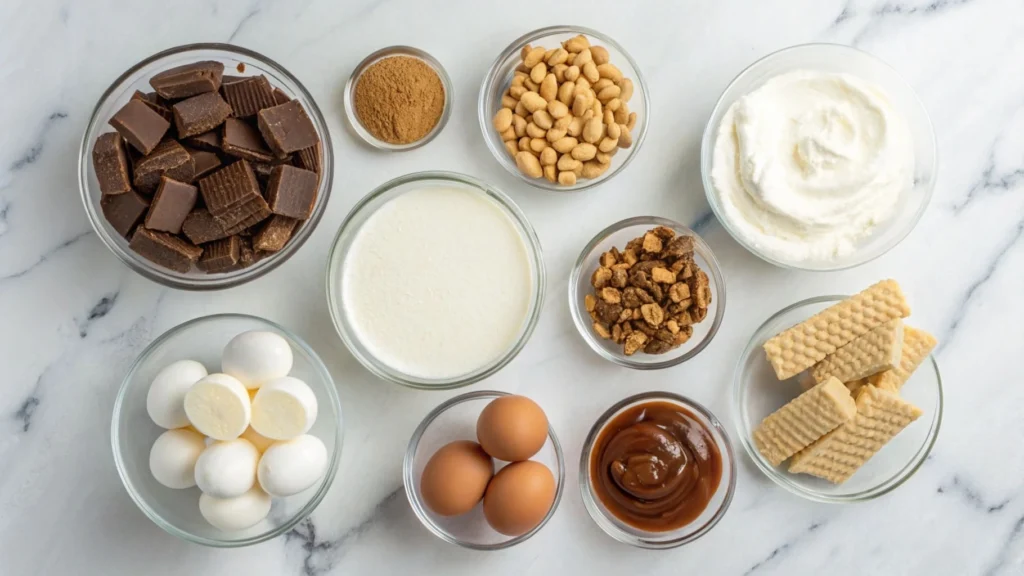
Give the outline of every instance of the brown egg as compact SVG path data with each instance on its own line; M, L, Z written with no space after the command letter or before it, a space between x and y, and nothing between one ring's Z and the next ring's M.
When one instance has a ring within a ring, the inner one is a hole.
M486 519L492 528L501 533L510 536L517 536L527 532L539 524L549 511L554 501L556 488L555 478L546 466L534 461L513 462L497 473L488 485L484 498L483 510Z
M527 460L537 453L546 442L548 433L548 421L542 409L532 400L523 396L503 396L489 403L480 414L477 424L477 438L484 450L494 458L511 462Z
M482 497L493 474L493 461L476 442L468 441L455 441L444 446L433 455L425 466L420 483L420 492L424 502L431 511L443 516L459 515L470 511Z

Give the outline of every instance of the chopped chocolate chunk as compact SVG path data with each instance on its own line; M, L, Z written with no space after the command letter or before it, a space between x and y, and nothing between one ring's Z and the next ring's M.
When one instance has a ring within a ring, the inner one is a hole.
M295 165L301 168L315 172L319 175L322 171L323 156L322 147L322 143L318 142L316 145L299 150L296 154L295 159Z
M211 61L202 61L169 69L155 75L150 79L150 84L161 97L169 99L176 99L185 98L199 94L217 91L221 85L224 67L222 63Z
M195 244L203 244L222 239L228 236L207 209L195 209L186 217L182 225L182 230L187 238Z
M291 99L286 93L279 88L275 87L273 93L275 103L279 105L289 102Z
M246 122L235 118L228 118L225 122L223 128L223 135L221 140L223 151L234 156L256 162L270 162L274 161L274 155L266 146L258 130Z
M102 193L108 195L125 193L131 191L131 183L129 175L129 167L121 136L115 132L102 134L97 140L93 149L93 163L100 189Z
M182 224L186 217L192 210L196 202L198 191L195 186L173 180L163 176L158 187L145 220L145 227L152 230L157 230L177 234L181 232Z
M196 261L202 253L203 249L172 235L163 232L155 231L140 226L133 235L129 245L137 253L154 263L178 272L185 273L189 271L192 263Z
M214 214L215 218L228 234L237 234L265 220L272 215L268 205L262 197L258 197L241 205L230 208L220 213Z
M198 179L210 173L214 170L220 167L222 163L218 155L215 153L203 150L195 150L186 148L193 160L195 174L193 179Z
M203 247L203 253L197 264L199 268L209 273L225 272L235 269L240 262L241 242L239 236L231 236L208 244Z
M259 129L269 147L279 156L315 145L320 141L314 125L301 105L298 101L290 101L284 104L262 110L257 115Z
M258 261L262 256L255 251L252 246L252 242L250 238L241 238L240 247L240 256L238 264L241 268L247 267Z
M276 165L271 163L255 162L252 165L253 170L262 189L265 189L269 183L270 177Z
M134 147L144 154L148 154L155 149L170 127L170 123L141 100L133 99L128 102L109 120L109 124Z
M151 109L169 122L173 122L173 116L169 107L165 106L158 100L158 96L154 93L151 96L140 91L136 90L131 99L140 100Z
M278 215L274 215L267 222L259 232L253 237L253 247L257 250L274 252L282 249L289 240L299 220Z
M274 168L267 186L267 193L266 198L271 210L275 214L302 220L307 219L311 215L317 194L318 178L315 172L288 165L279 165Z
M185 138L198 135L213 129L223 123L231 114L231 108L217 92L208 92L187 99L174 104L172 109L179 138Z
M101 209L110 225L121 235L127 237L132 229L142 218L150 204L148 200L133 190L130 190L124 193L102 196L100 201Z
M197 149L212 152L217 152L221 150L221 140L219 131L213 130L192 137L186 138L184 142Z
M222 85L223 96L233 110L235 117L242 118L256 115L260 110L277 105L272 86L265 76L261 75L252 77L244 78L239 81Z
M182 182L190 182L194 179L195 169L194 162L188 151L175 140L164 140L150 154L139 159L134 166L134 184L139 191L145 194L152 194L159 183L160 177L165 175L170 178Z
M251 167L247 161L240 160L222 168L203 178L199 182L200 191L210 212L215 215L229 208L242 204L255 198L261 197L259 186Z
M222 81L221 88L230 84L240 82L250 78L246 76L230 75L222 75Z

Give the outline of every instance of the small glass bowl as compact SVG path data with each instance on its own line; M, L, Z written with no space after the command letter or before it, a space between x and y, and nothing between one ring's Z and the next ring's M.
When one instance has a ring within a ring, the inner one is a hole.
M646 392L629 397L615 404L601 415L592 427L585 440L581 452L579 471L579 484L584 505L595 523L609 535L621 542L641 548L654 549L666 549L678 547L698 539L711 530L725 514L731 503L736 487L736 472L735 459L730 440L725 428L717 418L704 406L686 397L668 392ZM701 515L691 523L673 531L653 532L635 528L625 523L608 510L595 491L591 476L590 466L594 445L604 428L619 414L637 405L651 402L666 402L680 406L699 420L711 434L720 452L722 461L722 476L716 492Z
M82 200L92 227L108 249L132 270L153 281L169 287L188 290L216 290L240 285L264 275L282 264L301 248L318 224L328 203L333 181L333 150L329 130L321 112L310 93L297 79L280 65L259 53L229 44L201 43L175 47L150 56L132 67L113 82L100 98L91 116L80 147L78 167L79 185ZM284 248L243 269L225 273L207 274L195 269L187 273L172 271L149 261L130 249L128 240L111 227L100 208L101 193L92 160L92 150L98 135L114 130L107 122L131 97L136 90L147 92L152 90L148 80L157 73L169 68L205 60L214 60L224 64L226 74L236 74L237 65L244 64L246 76L264 74L273 85L301 103L315 126L323 147L322 172L315 205L309 219L302 223Z
M365 368L380 378L412 388L435 390L459 388L479 381L497 372L512 360L527 343L539 319L544 296L546 276L540 242L532 226L517 205L506 195L498 189L472 177L452 172L428 171L409 174L390 180L368 194L355 205L340 227L330 252L326 272L328 305L334 326L347 348ZM359 339L346 314L343 296L343 280L344 264L351 246L362 225L383 205L406 192L429 187L457 188L483 194L504 212L518 229L526 247L531 266L532 292L530 304L520 332L507 351L489 363L470 373L444 379L428 379L404 373L380 361Z
M528 532L514 537L503 535L489 526L483 514L481 502L469 512L458 516L446 517L435 514L423 502L420 493L420 480L426 464L436 451L448 443L459 440L476 440L476 423L481 412L492 400L510 394L497 391L475 391L457 396L441 404L427 415L412 435L403 463L403 478L406 494L412 509L423 525L436 536L447 542L471 549L488 551L505 549L527 540L543 528L556 512L563 492L565 469L562 448L549 423L548 440L532 460L547 466L556 478L555 498L548 513L538 525ZM495 459L497 473L507 463Z
M448 74L439 61L425 51L409 46L396 45L384 48L370 54L356 66L345 85L343 98L346 117L351 128L364 142L378 149L390 151L405 151L420 147L430 142L441 132L449 120L453 106L455 93L454 87ZM355 111L354 102L356 84L365 70L382 59L394 56L408 56L421 60L435 71L443 84L445 95L445 101L442 114L437 123L423 138L406 144L392 144L379 139L372 135L359 120Z
M480 90L478 102L478 116L485 143L499 163L508 171L532 186L546 190L564 192L586 190L609 180L624 169L636 155L645 139L649 123L650 105L647 85L636 63L619 43L595 30L578 26L552 26L530 32L512 42L497 58L486 75ZM580 34L606 48L610 55L610 63L618 67L626 78L630 78L634 84L634 95L628 103L631 111L637 113L637 123L632 132L633 142L631 148L620 150L612 159L611 167L596 179L580 179L574 186L564 186L550 182L543 178L531 178L522 173L509 155L499 134L494 130L492 119L501 108L501 99L511 82L516 68L521 63L520 50L527 44L552 48L560 46L562 42Z
M829 503L848 503L873 499L892 491L912 476L926 459L936 441L942 417L943 405L942 385L938 366L933 357L922 363L909 380L900 390L900 396L922 409L924 415L906 428L873 457L845 483L837 485L810 475L788 473L786 462L778 467L772 466L759 452L753 442L753 432L763 419L803 392L799 376L780 382L764 355L762 347L767 340L786 329L797 324L846 297L833 295L807 299L780 310L757 329L742 354L737 365L733 384L734 416L740 441L750 457L762 472L775 483L793 493L810 500Z
M706 125L701 143L701 172L707 199L715 215L732 237L754 255L774 265L785 268L813 271L830 271L856 267L883 255L902 241L912 230L923 215L932 196L938 172L937 145L933 127L927 111L909 83L892 68L874 56L852 47L834 44L818 43L789 47L765 56L742 71L728 86L720 97ZM713 155L718 132L723 116L736 101L777 75L796 70L810 70L853 75L878 85L885 91L899 114L906 119L912 139L915 158L913 187L902 194L891 218L861 242L853 253L829 262L807 261L784 261L766 254L733 228L719 199L712 180Z
M139 508L156 524L169 533L185 540L204 545L223 548L242 547L269 540L287 532L313 512L331 486L339 465L343 439L343 423L340 400L329 371L312 349L295 334L268 320L241 314L219 314L194 319L170 329L147 346L137 359L125 377L115 401L111 429L111 441L116 467L126 489ZM274 498L270 514L258 524L242 531L224 532L210 525L201 515L198 504L200 492L197 487L181 490L168 488L155 481L149 467L149 454L154 441L165 431L152 422L147 411L147 395L152 380L159 371L172 362L187 359L199 360L211 373L220 371L220 353L229 340L238 334L250 330L266 330L279 334L287 340L293 351L294 363L291 374L307 383L316 395L320 413L309 433L323 441L329 455L329 463L322 479L304 492L285 498Z
M596 353L608 360L625 367L642 370L657 370L677 365L694 357L708 345L717 333L724 316L726 297L725 281L716 258L710 248L695 232L679 223L659 217L633 217L615 223L598 233L583 249L571 272L568 284L569 307L575 324L581 336ZM690 340L678 348L665 354L651 355L640 352L628 357L623 353L622 345L599 337L593 330L593 322L584 305L585 295L594 293L589 278L599 266L600 255L614 247L623 250L627 242L658 226L670 228L680 235L693 236L695 246L694 261L709 277L713 300L707 316L702 322L693 325L694 330Z

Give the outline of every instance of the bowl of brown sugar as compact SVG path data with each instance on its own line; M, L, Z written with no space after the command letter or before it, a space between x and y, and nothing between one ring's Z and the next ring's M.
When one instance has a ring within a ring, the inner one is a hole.
M359 63L349 78L344 91L344 102L349 125L367 144L383 150L398 151L413 149L430 142L445 126L450 116L454 91L448 74L437 60L422 50L406 46L392 46L372 53Z

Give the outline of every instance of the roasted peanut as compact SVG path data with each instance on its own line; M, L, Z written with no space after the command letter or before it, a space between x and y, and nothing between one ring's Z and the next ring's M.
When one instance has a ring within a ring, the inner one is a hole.
M547 66L543 62L539 62L531 69L530 76L531 80L539 85L543 81L547 74Z
M513 128L518 139L526 135L526 129L528 124L526 120L521 116L517 115L513 115Z
M605 165L610 164L612 157L610 154L599 151L596 155L595 158L598 162Z
M543 175L543 171L538 159L533 155L528 152L521 151L517 153L515 158L517 166L523 173L533 178L538 178Z
M540 84L539 94L548 102L555 100L557 94L558 84L555 75L552 73L548 73Z
M549 129L553 126L553 119L549 113L544 109L541 109L534 112L532 116L533 122L537 126L545 131Z
M577 93L574 98L572 106L572 111L575 116L582 116L589 106L589 102L587 97L583 94Z
M595 160L583 162L582 169L582 176L585 178L596 178L605 172L609 165L607 164L603 164Z
M572 171L582 166L581 162L572 158L570 154L564 154L557 160L557 166L560 171Z
M605 103L605 109L613 112L621 106L622 102L620 98L613 98Z
M570 171L568 172L563 171L558 174L558 183L562 185L569 186L575 185L577 181L576 174Z
M576 137L581 135L583 126L583 120L579 117L574 117L570 122L569 126L567 131L570 136Z
M519 101L507 94L502 96L502 100L501 101L502 107L509 108L515 108Z
M569 111L568 106L559 100L552 100L549 101L546 109L548 114L555 119L560 119L569 115Z
M618 146L622 148L630 148L633 142L631 134L629 128L624 125L620 125L621 134L618 140Z
M526 135L532 138L543 138L546 134L546 130L538 126L535 122L532 121L527 124L526 129Z
M603 89L614 84L612 81L606 78L602 78L592 85L592 87L595 91L599 93Z
M550 59L557 49L556 48L552 48L546 50L542 60L545 63Z
M524 61L533 49L533 47L529 44L527 44L521 48L520 53L520 59Z
M614 65L610 63L606 63L596 67L601 78L609 78L615 83L623 78L622 72Z
M555 66L564 63L568 58L569 54L564 48L558 48L553 50L552 54L545 60L549 66Z
M553 183L557 182L556 177L557 171L554 165L542 166L544 178Z
M525 118L525 117L530 115L530 110L529 112L521 101L517 101L514 108L514 113L517 115Z
M618 144L618 138L614 139L609 137L604 137L598 146L598 151L606 153L617 148Z
M520 99L527 90L524 86L513 86L509 88L509 95L513 98Z
M600 141L603 129L603 124L600 118L594 117L587 121L583 129L582 136L584 141L588 143L595 144Z
M563 42L563 47L569 52L581 52L583 49L591 47L589 41L585 36L581 34Z
M597 66L609 62L610 58L609 53L607 49L601 46L591 46L590 51L592 55L593 60Z
M593 144L585 143L579 143L571 151L572 158L581 161L587 161L593 159L597 153L597 149Z
M527 68L531 69L543 60L546 50L541 47L530 49L528 52L522 59L522 64Z
M564 137L551 144L553 148L560 153L570 153L578 144L577 139L572 137Z
M568 106L572 104L574 93L575 83L572 81L565 81L558 89L557 96L557 100Z
M618 98L621 93L621 89L617 86L611 85L604 88L597 93L597 98L600 102L605 103L609 101L614 98Z
M558 158L558 154L553 148L549 147L545 147L540 153L539 160L542 166L547 166L556 164Z
M560 127L557 124L547 131L545 138L550 142L555 142L560 139L566 136L567 132L566 128Z
M527 136L523 136L525 137L520 138L518 142L518 147L520 151L528 151L530 150L529 146L531 138Z
M539 90L539 84L535 82L529 77L524 79L524 87L531 91L535 91L535 92Z
M520 101L531 114L536 111L545 108L548 102L537 93L532 91L527 91L520 99Z
M624 124L628 121L629 113L629 107L626 102L622 102L622 103L618 109L614 111L614 123Z
M538 154L550 145L545 138L541 137L542 138L535 138L531 139L530 144L530 150Z
M613 122L613 123L606 125L606 137L616 140L620 137L621 133L621 126Z
M581 71L583 76L589 81L593 83L597 82L601 77L596 65L592 61L588 61L586 64L582 65ZM531 72L531 79L533 75Z
M504 142L504 146L511 156L514 158L519 151L517 142L514 140L509 140Z
M554 74L558 83L561 83L565 81L564 74L568 67L565 63L554 65L551 69L552 73Z
M564 74L566 81L574 81L581 76L581 71L579 67L574 65L570 65L566 70Z
M494 128L499 132L503 132L512 126L513 116L512 110L508 108L503 108L494 115L493 122Z
M510 125L506 130L500 133L500 135L503 141L516 140L517 138L513 127Z
M623 102L628 102L633 95L634 85L631 79L627 78L622 78L616 82L622 92L619 97Z
M626 125L631 132L634 128L637 120L637 114L634 112L629 114L628 119Z
M593 62L592 54L589 48L584 48L578 52L574 61L574 65L580 66L582 68L589 62Z

